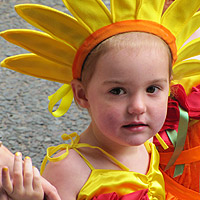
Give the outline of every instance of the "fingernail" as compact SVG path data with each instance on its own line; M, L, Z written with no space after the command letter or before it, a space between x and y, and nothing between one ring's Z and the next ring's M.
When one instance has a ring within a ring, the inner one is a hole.
M3 167L3 171L6 172L8 171L8 168L7 167Z
M21 153L20 152L16 152L15 155L17 156L21 156Z
M28 156L26 156L25 159L30 160L28 159L32 159Z

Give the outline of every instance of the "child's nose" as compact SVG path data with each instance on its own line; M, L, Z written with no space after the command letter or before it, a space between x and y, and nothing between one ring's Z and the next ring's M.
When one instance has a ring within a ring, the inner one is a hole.
M134 97L130 99L130 101L128 107L128 113L131 114L138 114L136 115L142 114L146 112L146 106L144 97L141 95L134 95Z

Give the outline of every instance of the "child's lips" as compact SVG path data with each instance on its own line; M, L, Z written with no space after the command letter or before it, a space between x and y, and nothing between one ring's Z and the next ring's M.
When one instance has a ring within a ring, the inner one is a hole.
M146 126L148 125L144 122L129 122L131 123L127 123L127 124L123 126L126 127L139 126Z
M141 131L145 129L145 128L149 126L145 123L141 122L133 122L135 123L130 123L123 126L123 128L133 131Z

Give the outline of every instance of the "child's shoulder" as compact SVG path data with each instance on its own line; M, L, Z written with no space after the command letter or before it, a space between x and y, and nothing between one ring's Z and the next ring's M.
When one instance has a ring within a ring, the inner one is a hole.
M76 199L76 196L87 180L91 172L89 168L77 152L76 152L72 149L70 149L68 155L63 160L55 162L49 162L46 167L42 176L46 179L53 185L56 187L61 197L61 199L66 199L66 195L70 200L75 199ZM65 153L67 151L61 151L54 156L57 157Z

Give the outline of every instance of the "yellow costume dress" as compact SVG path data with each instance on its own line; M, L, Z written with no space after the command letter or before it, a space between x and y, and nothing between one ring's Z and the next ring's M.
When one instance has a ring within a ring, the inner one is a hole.
M104 150L98 147L91 146L87 144L83 143L79 143L79 136L75 133L68 135L63 135L64 140L71 139L71 144L62 144L56 147L49 147L47 150L47 155L44 160L41 167L41 172L43 172L45 165L48 160L52 162L58 162L67 156L69 149L75 150L84 160L88 166L91 170L91 173L87 181L80 191L78 195L77 200L90 200L95 197L96 198L103 194L111 194L115 193L117 197L121 198L125 195L127 195L138 191L144 191L148 192L144 194L145 198L142 195L141 199L158 200L165 200L164 182L162 174L159 170L159 155L156 149L155 145L147 141L145 144L147 150L150 155L150 162L148 171L146 174L142 174L131 171L112 156L104 151ZM123 170L99 169L95 169L89 162L80 152L78 149L83 147L96 148L98 149L108 157L114 163L119 166ZM51 156L59 150L67 150L64 154L59 157L51 158ZM132 200L137 199L130 196L129 198L126 196L126 198ZM72 137L76 137L73 141ZM105 200L108 198L104 196Z

